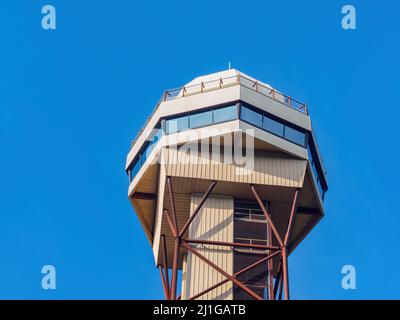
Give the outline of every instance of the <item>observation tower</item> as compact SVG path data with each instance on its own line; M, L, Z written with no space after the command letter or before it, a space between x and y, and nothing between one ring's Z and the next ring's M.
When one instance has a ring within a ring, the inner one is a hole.
M288 257L324 215L324 198L328 188L324 168L312 128L307 105L262 82L234 69L198 77L180 88L165 91L145 124L133 141L127 157L126 168L129 178L128 196L152 248L156 267L160 272L165 298L169 300L182 299L270 300L289 299Z

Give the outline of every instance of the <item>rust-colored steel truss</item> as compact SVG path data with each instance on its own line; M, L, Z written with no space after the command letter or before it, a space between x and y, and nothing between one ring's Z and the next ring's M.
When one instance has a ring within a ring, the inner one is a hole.
M165 235L161 235L161 242L163 253L162 264L158 265L166 300L178 300L182 297L177 295L178 263L180 248L184 248L206 263L211 267L223 275L225 279L211 286L205 290L188 298L188 300L194 300L226 283L230 281L253 298L257 300L265 300L260 296L248 287L242 282L238 280L238 276L263 263L267 262L268 272L268 296L270 300L281 300L283 295L285 300L290 300L288 272L288 247L294 222L299 189L296 189L291 209L288 226L283 240L278 232L270 215L256 189L255 185L250 185L250 188L267 221L267 229L268 245L263 245L191 239L184 239L183 236L199 212L216 185L217 181L212 181L195 210L189 217L183 227L179 231L175 205L174 196L171 177L167 176L166 180L169 194L172 216L167 209L163 210L172 234L174 238L174 249L171 274L171 281L169 281L169 276ZM261 252L262 258L232 275L229 274L194 248L191 244L213 245L218 246L225 246L233 248L243 248L265 250ZM277 274L274 283L272 274L273 264L273 258L278 256L280 257ZM272 235L274 235L279 245L280 246L272 246Z

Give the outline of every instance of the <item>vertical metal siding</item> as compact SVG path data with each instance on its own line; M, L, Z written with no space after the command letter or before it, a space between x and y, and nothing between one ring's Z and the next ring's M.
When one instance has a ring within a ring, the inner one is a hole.
M160 165L160 169L158 181L157 196L157 201L155 221L154 234L153 248L153 252L155 259L157 265L159 251L161 231L162 220L163 216L165 187L166 176L165 167L164 165Z
M262 184L280 186L302 188L306 169L306 160L292 158L282 154L269 152L254 156L254 170L246 170L233 164L227 164L220 161L204 158L190 154L174 149L165 149L166 171L167 175L184 177L202 179L210 179L234 182Z
M189 229L189 238L197 239L233 242L233 198L227 197L217 197L215 196L208 199ZM225 277L213 268L193 254L188 252L183 264L182 285L182 298L186 299L208 288L214 284L225 279ZM195 245L199 252L219 266L229 274L233 274L233 250L227 247L204 245ZM232 282L227 283L209 292L198 299L207 299L229 300L233 298ZM202 197L197 195L192 195L191 202L191 213L194 211Z

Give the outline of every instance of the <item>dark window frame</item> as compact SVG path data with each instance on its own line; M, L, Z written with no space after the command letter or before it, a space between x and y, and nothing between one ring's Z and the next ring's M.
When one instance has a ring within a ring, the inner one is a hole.
M236 106L236 115L240 114L238 111L240 108L240 100L234 100L234 101L227 103L220 104L200 109L193 112L188 112L176 114L172 116L166 117L161 118L154 128L151 130L157 129L161 129L163 135L165 135L182 132L193 129L197 129L211 125L232 121L240 119L237 117L233 119L225 121L214 122L214 110L222 109L226 107ZM132 169L135 167L136 163L141 163L138 172L143 165L141 158L143 153L148 146L151 145L156 145L160 139L157 139L154 144L151 144L151 141L148 139L154 139L154 133L152 136L147 138L139 150L139 151L133 160L130 166L126 169L129 179L131 183L136 175L132 175ZM190 115L199 114L207 111L211 111L212 117L212 123L206 125L193 128L190 125ZM185 117L185 115L188 119L188 127L183 130L170 133L167 132L167 121L172 120L178 118Z
M142 159L143 155L143 154L147 153L149 147L153 149L149 152L151 153L160 140L160 138L154 141L154 137L158 134L156 134L157 130L161 130L162 134L161 133L161 138L164 134L162 122L161 119L155 126L152 130L149 136L148 136L131 163L131 164L126 170L128 174L129 180L131 182L132 182L137 173L138 173L143 165L144 164ZM134 175L132 175L132 171L135 167L137 163L139 163L139 167L137 171ZM145 163L148 158L147 155L144 161Z
M262 120L261 127L255 124L249 122L241 118L241 111L240 114L240 120L245 122L271 134L301 147L306 148L307 146L307 142L309 133L307 130L285 120L260 109L249 104L241 101L241 107L243 106L256 112L262 116ZM264 128L264 116L279 123L283 124L283 137L277 134ZM286 138L285 137L286 126L292 129L300 132L304 134L304 144L299 144Z
M214 122L214 115L213 111L215 110L222 109L226 107L235 106L235 104L237 108L240 107L240 101L236 100L234 100L234 101L226 103L214 105L212 106L206 107L196 110L192 112L187 112L175 114L171 116L164 117L160 120L165 122L165 123L169 120L172 120L183 117L188 117L188 128L183 130L171 133L167 133L167 126L165 125L165 129L164 133L167 135L186 131L186 130L195 129L206 127L211 125L218 124L231 121L238 120L238 118L237 117L233 119L225 121ZM211 111L212 113L212 123L201 126L193 127L191 127L190 120L190 116L193 115L199 114L207 111Z
M317 174L316 173L315 181L317 184L318 191L321 193L322 200L324 200L326 192L328 191L328 187L326 182L325 177L322 166L320 161L321 161L318 155L315 144L314 145L313 137L309 134L307 146L309 158L310 158L309 161L311 169L313 176L315 175L313 168L314 165L314 167Z
M186 116L188 119L188 127L183 130L174 132L174 133L183 132L187 130L200 128L216 124L237 120L243 121L260 129L285 140L299 146L307 148L311 155L310 163L311 167L315 162L317 171L316 183L321 185L323 191L321 196L324 199L325 194L328 189L319 158L311 135L308 131L293 124L287 121L249 104L239 100L235 100L230 102L202 108L193 112L187 112L178 114L168 117L162 117L153 129L153 130L157 129L161 130L161 135L168 135L166 121ZM138 153L127 170L129 180L131 183L137 173L137 172L132 176L132 171L138 162L140 164L138 171L140 170L143 165L142 160L142 155L149 146L157 145L160 138L155 141L153 141L155 135L154 132L143 144ZM214 110L217 110L232 106L236 106L236 118L229 120L215 122L214 115ZM212 122L203 126L192 128L190 124L190 115L200 114L200 113L211 111ZM261 127L242 119L242 106L243 106L261 115ZM285 138L286 127L299 131L305 135L304 145L299 144L289 139ZM264 117L265 117L283 125L283 136L282 136L264 128ZM316 161L313 159L319 159Z

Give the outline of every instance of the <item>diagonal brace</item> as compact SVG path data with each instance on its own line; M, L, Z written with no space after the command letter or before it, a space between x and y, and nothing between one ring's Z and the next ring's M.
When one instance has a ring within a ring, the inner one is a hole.
M208 264L223 275L228 279L234 283L247 293L254 298L258 300L262 300L264 299L250 289L246 287L243 283L238 280L231 275L226 272L211 261L205 257L195 249L186 243L183 242L182 245L185 247L195 255Z
M261 259L237 272L232 276L235 277L235 278L240 275L266 261L270 261L272 258L281 253L278 251L268 256ZM226 278L201 292L189 298L188 300L193 300L213 290L229 281L231 281L227 278Z
M268 213L267 209L266 209L264 204L256 190L254 185L250 185L250 187L258 203L266 218L266 219L270 225L273 232L281 247L285 246L284 245L284 244L272 220L272 219Z
M189 218L185 224L182 229L179 233L179 237L182 237L191 223L197 215L205 202L215 187L217 183L217 181L212 181L212 182L206 192L203 196L199 204L196 208L193 213Z

